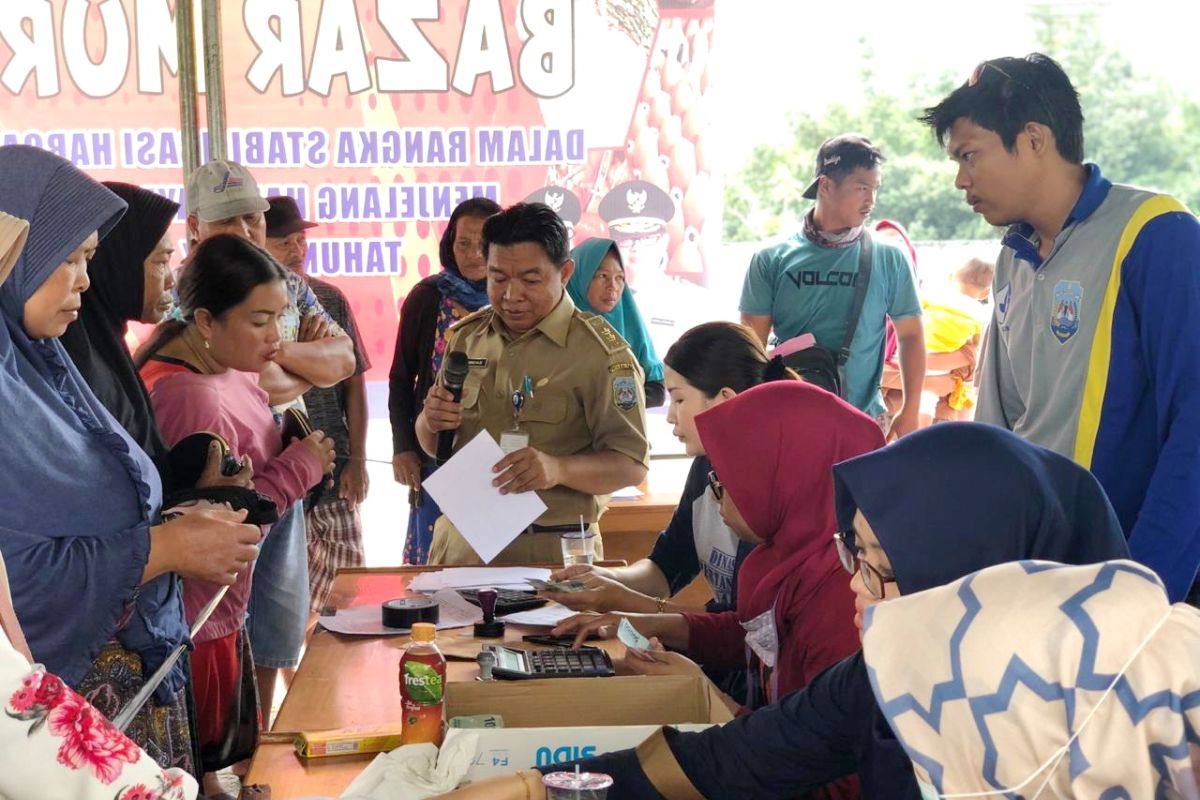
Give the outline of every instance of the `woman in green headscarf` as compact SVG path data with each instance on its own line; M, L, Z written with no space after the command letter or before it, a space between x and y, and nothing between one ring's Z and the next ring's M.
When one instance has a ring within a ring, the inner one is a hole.
M647 408L660 406L665 400L663 365L656 354L645 322L626 283L624 268L617 245L612 239L590 238L571 250L575 268L567 283L567 290L578 309L604 317L626 340L644 371L646 404Z

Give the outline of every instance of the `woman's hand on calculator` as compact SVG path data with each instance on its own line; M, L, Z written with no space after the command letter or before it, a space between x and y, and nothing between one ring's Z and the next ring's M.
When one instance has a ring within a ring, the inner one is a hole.
M551 632L555 635L575 635L574 648L580 647L591 634L602 639L611 639L617 636L617 628L623 615L613 613L599 614L592 612L586 612L566 619L559 623Z

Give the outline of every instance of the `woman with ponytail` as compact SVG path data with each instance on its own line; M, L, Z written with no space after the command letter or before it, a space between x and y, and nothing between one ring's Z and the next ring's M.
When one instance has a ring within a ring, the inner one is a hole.
M719 504L708 490L707 477L712 468L695 427L695 416L761 383L798 377L778 359L769 359L759 339L747 327L731 322L709 322L686 331L668 351L664 360L664 380L668 395L668 421L693 462L678 505L667 528L662 531L650 555L626 567L571 566L551 576L554 580L577 579L588 585L586 591L545 595L575 610L657 613L698 610L670 600L702 573L714 597L705 608L710 611L725 611L736 607L738 567L754 545L741 541L720 517Z
M884 446L883 434L873 420L830 393L798 381L780 381L754 387L696 416L695 426L713 469L705 477L720 516L741 540L756 545L740 567L736 608L722 612L577 615L554 629L556 634L613 636L624 617L642 634L677 652L633 653L627 664L644 673L699 672L691 658L709 668L746 670L747 689L739 704L752 710L806 685L817 673L853 652L858 644L854 621L854 596L845 579L834 544L835 523L833 465Z

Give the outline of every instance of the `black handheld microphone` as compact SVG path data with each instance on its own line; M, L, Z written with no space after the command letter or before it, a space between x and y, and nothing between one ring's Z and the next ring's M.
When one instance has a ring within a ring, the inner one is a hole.
M465 352L457 350L447 354L443 369L442 386L453 395L454 402L461 402L463 385L469 370L469 361ZM456 430L445 430L438 433L437 443L436 462L439 467L450 459Z

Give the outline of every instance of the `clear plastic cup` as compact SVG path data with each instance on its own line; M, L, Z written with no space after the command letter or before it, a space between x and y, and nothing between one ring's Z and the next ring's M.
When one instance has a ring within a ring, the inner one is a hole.
M564 566L581 565L590 565L594 562L595 552L596 533L588 529L581 531L573 531L562 534L561 539Z
M543 778L543 784L547 792L547 800L605 800L614 781L610 776L600 773L578 773L565 771L546 774Z

